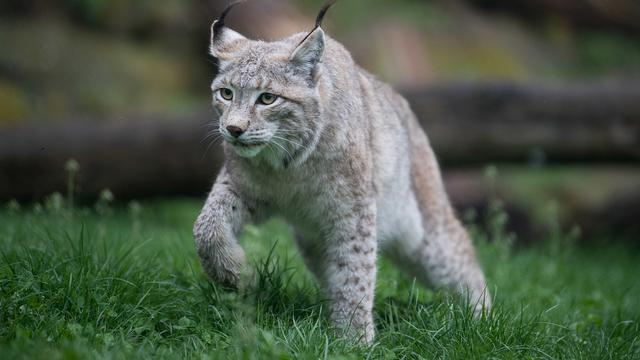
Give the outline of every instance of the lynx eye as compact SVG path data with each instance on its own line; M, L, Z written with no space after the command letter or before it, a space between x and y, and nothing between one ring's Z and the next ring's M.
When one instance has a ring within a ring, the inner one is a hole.
M221 97L224 99L229 101L233 99L233 92L231 89L225 88L221 88L219 91Z
M261 104L266 105L270 105L274 103L277 100L278 96L271 93L265 93L261 94L258 100Z

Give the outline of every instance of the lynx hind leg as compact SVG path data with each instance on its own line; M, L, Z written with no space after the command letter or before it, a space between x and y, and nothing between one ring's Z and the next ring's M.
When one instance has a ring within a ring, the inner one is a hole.
M426 284L451 290L458 293L469 300L476 314L480 314L484 310L490 310L491 304L491 299L487 289L484 274L477 259L473 245L468 233L457 218L447 198L442 184L428 188L428 192L419 194L423 198L419 200L422 217L422 225L424 233L420 241L413 245L413 251L406 254L406 261L412 265L411 270L414 276ZM398 245L403 246L404 239L399 239ZM436 182L440 179L438 173Z
M436 158L425 134L420 130L415 118L410 125L414 128L412 132L412 155L411 174L415 198L420 209L424 234L418 242L400 238L396 242L397 253L404 254L401 258L410 268L412 274L425 283L454 290L468 297L477 314L483 309L489 310L491 305L490 295L487 291L484 274L477 260L470 237L456 216L447 197Z
M476 258L473 246L466 232L455 217L449 226L426 232L424 237L419 242L410 244L406 238L400 238L390 244L389 255L396 263L423 284L453 291L468 299L476 314L480 314L482 310L489 311L491 306L491 299L486 287L484 275Z
M440 230L427 235L424 241L424 247L422 251L422 262L430 282L437 286L449 288L460 292L463 296L467 296L476 313L480 313L483 309L489 311L491 306L491 297L487 290L484 274L476 257L472 242L466 231L455 216L451 215L447 221L447 225Z

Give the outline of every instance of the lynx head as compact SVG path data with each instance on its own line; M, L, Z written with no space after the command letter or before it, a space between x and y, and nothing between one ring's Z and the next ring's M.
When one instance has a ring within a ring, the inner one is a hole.
M227 144L241 157L267 159L269 163L285 167L292 161L307 156L320 134L320 112L317 86L321 73L321 63L325 47L325 36L320 24L325 12L335 1L329 1L319 14L315 28L308 34L299 34L274 42L250 40L225 25L224 20L230 9L239 2L232 3L212 25L211 34L210 53L218 60L219 72L212 84L213 104L219 118L219 130Z

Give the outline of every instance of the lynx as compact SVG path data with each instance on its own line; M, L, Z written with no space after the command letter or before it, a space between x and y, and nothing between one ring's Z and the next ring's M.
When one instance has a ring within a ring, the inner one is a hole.
M374 339L373 306L377 256L382 251L420 281L429 285L451 289L468 297L477 313L489 309L491 301L485 290L485 280L469 237L453 211L444 188L437 161L427 138L406 100L394 90L355 64L348 50L325 34L321 27L322 18L334 1L329 1L319 13L314 30L272 42L250 40L225 25L225 17L235 2L211 26L210 54L218 60L219 71L211 87L226 159L194 227L196 247L204 270L213 281L229 286L238 286L245 253L235 239L245 224L276 215L284 217L295 230L297 247L330 303L330 319L341 334L368 343Z

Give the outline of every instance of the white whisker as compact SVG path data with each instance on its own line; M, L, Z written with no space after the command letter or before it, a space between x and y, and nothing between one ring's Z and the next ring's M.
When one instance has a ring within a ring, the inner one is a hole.
M289 151L283 146L276 141L274 140L269 142L281 148L288 156L291 161L293 159L293 157Z
M273 138L285 141L298 147L302 147L302 145L292 140L284 138L285 137L276 136L278 135L273 135Z

